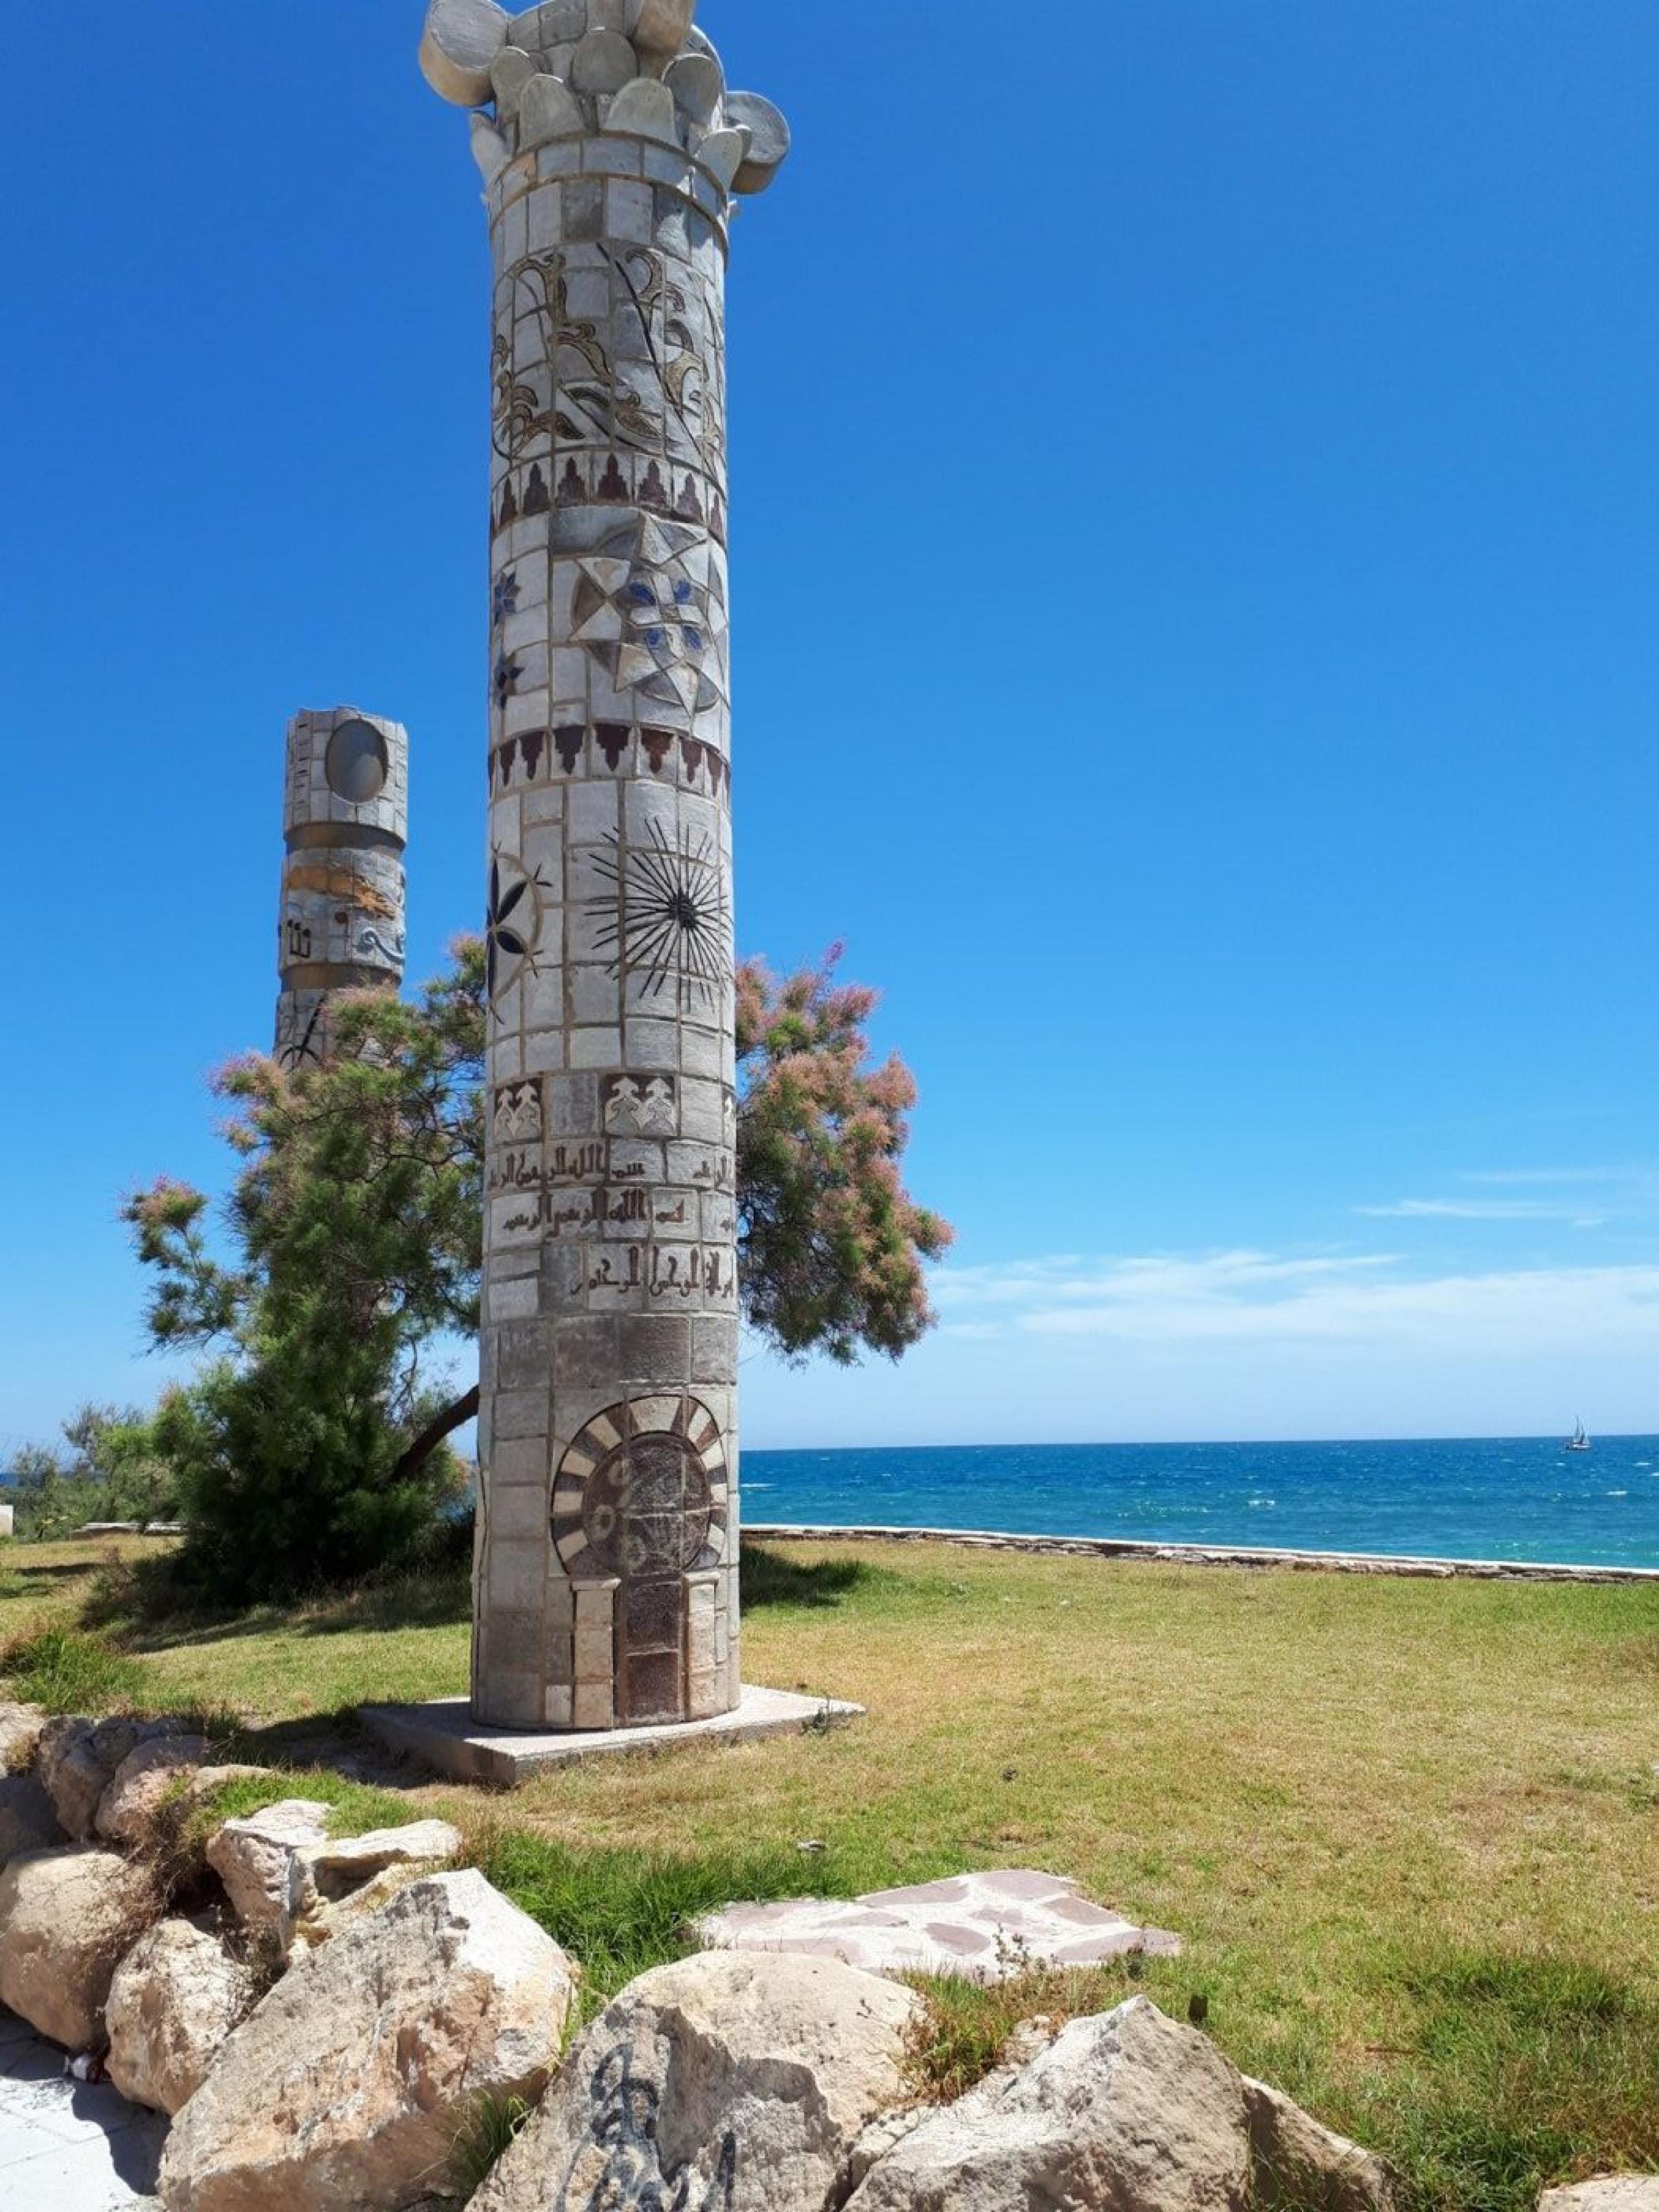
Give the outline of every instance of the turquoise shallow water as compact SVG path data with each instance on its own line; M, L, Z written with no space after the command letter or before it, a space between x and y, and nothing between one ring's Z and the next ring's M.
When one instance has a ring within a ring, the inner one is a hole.
M916 1526L1198 1543L1659 1569L1659 1437L1596 1438L1589 1454L1569 1455L1558 1439L1256 1444L1043 1446L750 1452L743 1459L744 1516L750 1523Z

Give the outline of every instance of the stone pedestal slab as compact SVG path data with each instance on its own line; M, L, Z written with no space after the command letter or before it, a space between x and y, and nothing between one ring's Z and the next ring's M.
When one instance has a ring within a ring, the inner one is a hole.
M744 1743L839 1727L863 1716L864 1707L844 1702L744 1686L734 1709L724 1714L687 1723L603 1729L578 1734L494 1731L476 1724L467 1699L362 1707L358 1716L372 1736L393 1753L416 1759L455 1781L514 1788L549 1770L592 1758L670 1750L693 1743Z

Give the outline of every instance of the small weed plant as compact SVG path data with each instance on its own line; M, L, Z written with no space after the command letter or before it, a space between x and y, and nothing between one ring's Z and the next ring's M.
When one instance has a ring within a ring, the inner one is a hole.
M521 2097L496 2098L490 2095L477 2101L456 2138L452 2158L452 2174L456 2192L463 2203L470 2201L480 2190L498 2162L509 2150L531 2118L533 2107Z

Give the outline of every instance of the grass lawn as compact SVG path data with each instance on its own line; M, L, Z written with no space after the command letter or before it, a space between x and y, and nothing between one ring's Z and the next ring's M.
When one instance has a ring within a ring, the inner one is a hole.
M672 1943L675 1911L746 1871L757 1887L852 1892L980 1865L1029 1863L1077 1876L1092 1898L1186 1937L1187 1957L1141 1968L1136 1982L1178 2018L1201 1993L1209 2031L1236 2061L1391 2157L1402 2174L1404 2212L1531 2212L1540 2185L1617 2166L1659 2166L1659 1590L1370 1579L981 1554L947 1548L817 1545L756 1554L745 1588L747 1679L858 1699L871 1717L848 1732L567 1770L507 1798L443 1786L415 1794L452 1812L484 1862L544 1917L609 1984ZM109 1638L132 1667L112 1686L143 1705L230 1706L271 1746L359 1699L453 1694L465 1686L468 1595L459 1578L375 1590L300 1613L204 1626L122 1624L119 1576L102 1600ZM0 1646L82 1619L105 1546L0 1548ZM1128 1971L1023 1995L1035 2003L1107 2005L1130 1984ZM940 2075L997 2014L979 1999L953 2009ZM650 1923L633 1955L616 1931L629 1912Z

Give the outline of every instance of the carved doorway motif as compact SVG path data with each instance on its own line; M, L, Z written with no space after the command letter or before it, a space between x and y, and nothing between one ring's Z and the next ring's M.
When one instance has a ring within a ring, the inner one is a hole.
M720 1429L712 1413L695 1397L676 1393L634 1400L606 1410L586 1425L565 1453L554 1488L551 1534L561 1564L574 1582L601 1580L616 1583L614 1685L617 1717L625 1725L690 1717L688 1576L718 1565L725 1552L730 1479Z

